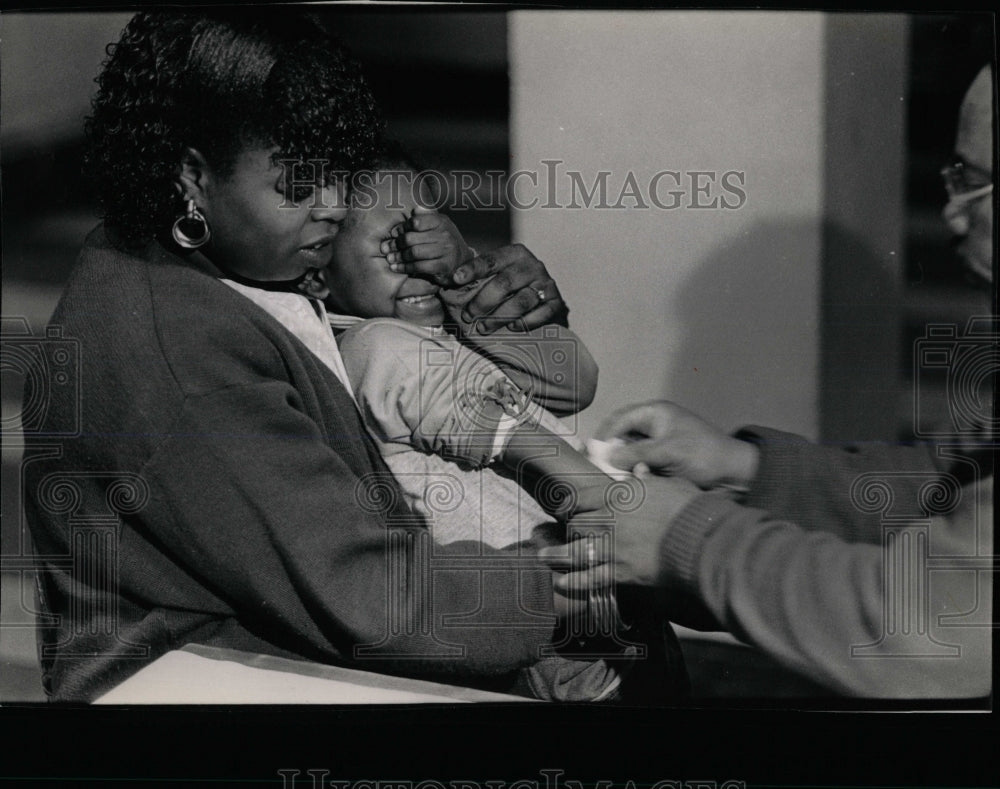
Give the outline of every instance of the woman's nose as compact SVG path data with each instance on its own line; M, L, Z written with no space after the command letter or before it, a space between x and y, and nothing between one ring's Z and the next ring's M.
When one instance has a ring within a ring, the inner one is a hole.
M337 222L341 221L346 217L348 210L345 187L340 182L323 187L319 192L316 203L311 209L311 216L314 221L320 221Z
M964 236L968 234L970 225L966 204L955 201L950 201L944 207L942 211L942 216L946 225L953 234L957 236Z

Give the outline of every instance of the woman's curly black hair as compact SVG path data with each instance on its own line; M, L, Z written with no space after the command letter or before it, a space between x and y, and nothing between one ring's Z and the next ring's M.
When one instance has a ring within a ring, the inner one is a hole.
M97 80L99 87L86 128L90 144L85 168L94 182L104 210L105 223L118 246L142 246L173 222L183 207L174 184L184 149L195 147L221 176L230 175L238 154L248 147L277 149L273 160L326 159L329 174L372 166L380 149L384 122L358 65L317 20L308 14L247 9L220 11L138 13L127 25L119 42L108 46L109 55Z

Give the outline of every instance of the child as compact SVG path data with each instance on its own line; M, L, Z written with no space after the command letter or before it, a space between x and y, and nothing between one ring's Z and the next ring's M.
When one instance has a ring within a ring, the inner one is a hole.
M548 511L559 509L558 493L568 491L561 482L583 480L587 485L613 483L562 436L569 432L544 405L561 413L572 413L590 403L596 382L597 366L580 340L566 328L552 326L522 334L524 355L505 353L461 318L461 309L485 283L473 283L456 291L442 290L437 284L393 270L403 260L444 258L451 267L474 256L448 217L421 209L409 188L398 189L388 177L380 177L355 194L355 203L333 242L333 257L326 274L331 289L326 301L350 382L365 423L408 498L412 509L425 516L437 542L473 541L501 547L515 543L544 542L554 523ZM619 658L578 660L554 655L525 672L533 694L547 700L589 701L613 698L636 650L612 636ZM535 501L517 482L538 479Z

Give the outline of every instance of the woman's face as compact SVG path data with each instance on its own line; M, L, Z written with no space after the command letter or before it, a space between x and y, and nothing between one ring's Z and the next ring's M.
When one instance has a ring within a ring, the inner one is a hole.
M440 287L430 281L392 272L385 257L380 250L380 243L389 236L391 229L410 215L416 203L410 189L410 179L400 178L394 189L391 178L378 178L371 190L378 196L373 199L370 191L365 194L365 208L356 200L333 243L333 253L327 277L331 295L330 299L340 313L367 318L380 317L395 317L415 324L429 326L441 325L445 318L443 307L437 296Z
M284 168L271 163L272 150L251 148L240 153L230 176L220 177L207 165L202 164L198 204L211 229L211 240L202 250L213 262L242 276L263 281L295 279L309 270L327 266L332 253L332 243L347 212L342 186L336 184L312 190L306 195L296 194L294 203L286 189Z

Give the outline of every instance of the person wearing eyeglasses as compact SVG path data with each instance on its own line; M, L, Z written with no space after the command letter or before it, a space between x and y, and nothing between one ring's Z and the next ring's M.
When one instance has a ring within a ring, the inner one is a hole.
M991 70L987 67L980 72L968 92L962 105L955 147L955 162L941 170L949 200L943 211L944 220L959 242L958 252L970 272L991 283L993 277L993 186L992 85Z
M992 473L996 420L987 379L998 370L995 339L971 350L985 354L976 369L986 431L931 445L902 446L873 443L845 446L815 445L793 434L752 426L730 436L677 405L661 401L627 407L605 419L596 437L621 442L609 460L624 470L644 464L655 472L642 480L643 505L630 512L603 512L614 525L613 555L601 556L560 546L542 551L550 565L565 571L556 586L574 595L612 584L660 588L671 619L691 627L725 630L834 693L871 698L984 699L991 693L992 571ZM953 164L943 171L949 200L942 215L959 242L958 252L971 272L988 285L993 282L993 78L988 66L975 79L961 106ZM579 490L569 534L579 533L606 507L602 490Z

